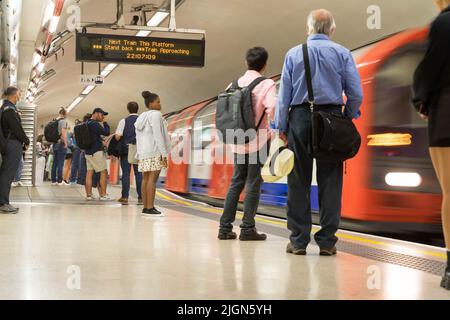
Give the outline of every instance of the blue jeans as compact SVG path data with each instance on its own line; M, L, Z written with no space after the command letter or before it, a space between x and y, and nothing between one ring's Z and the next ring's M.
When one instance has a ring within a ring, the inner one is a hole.
M259 163L253 164L249 164L250 155L246 154L245 156L237 155L234 156L234 171L230 186L225 201L223 213L220 220L220 232L227 233L232 231L240 195L246 186L244 202L244 213L240 227L241 229L241 233L249 233L255 231L255 215L256 215L259 203L261 191L261 186L263 181L261 175L261 166ZM246 157L244 163L240 163L239 157Z
M19 182L21 179L22 172L24 164L24 162L23 157L21 157L18 169L17 170L15 175L14 182Z
M313 167L313 159L310 155L309 148L311 141L311 113L308 107L293 107L289 114L288 141L289 149L295 153L295 167L288 177L287 225L291 232L290 240L297 248L306 248L310 241L311 230L312 226L311 203L310 199ZM340 220L343 179L343 162L335 163L316 161L317 170L316 174L318 187L320 223L321 229L314 236L316 242L320 248L331 249L339 239L335 235L338 229ZM340 113L340 107L325 107L316 109L332 113Z
M71 172L69 181L70 183L74 183L77 182L78 175L80 170L81 155L81 151L79 148L75 147L73 151L72 156Z
M121 177L122 185L122 198L128 198L129 196L130 184L130 178L131 166L132 166L128 161L128 157L126 156L121 156L120 160L122 171L122 179ZM141 190L142 182L142 173L138 171L138 165L134 164L133 167L134 174L136 182L136 188L138 196L138 198L142 198Z
M51 178L53 183L57 182L60 183L63 181L63 172L65 159L67 152L67 148L65 148L63 143L55 143L53 146L53 161Z
M81 185L85 185L85 181L87 172L87 167L86 165L85 152L81 150L79 162L79 167L77 179L77 184Z

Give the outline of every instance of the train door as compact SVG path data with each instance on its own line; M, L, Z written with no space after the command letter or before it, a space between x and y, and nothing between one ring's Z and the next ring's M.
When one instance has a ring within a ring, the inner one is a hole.
M164 170L161 170L157 185L158 188L164 188L166 180L167 173L167 169L162 169ZM173 114L166 117L165 118L165 119L168 124L172 122L172 120L177 116ZM170 136L170 132L169 130L169 134Z
M198 111L193 120L192 139L189 165L189 179L190 193L202 194L207 195L211 177L212 153L212 144L215 127L214 123L215 119L216 105L215 101Z
M169 132L171 139L171 153L169 157L169 164L166 177L166 189L176 192L184 193L188 193L189 190L188 185L188 173L190 154L191 135L192 121L194 116L206 103L200 103L184 110L172 119L169 125Z

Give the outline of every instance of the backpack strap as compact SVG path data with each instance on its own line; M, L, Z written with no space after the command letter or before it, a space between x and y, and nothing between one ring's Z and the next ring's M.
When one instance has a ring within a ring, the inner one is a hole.
M12 110L14 109L9 106L5 104L7 103L3 103L0 109L0 122L2 121L3 113L8 110ZM4 138L7 140L9 139L11 135L11 131L8 131L8 133L6 137ZM1 132L0 133L1 134L3 135L3 132ZM1 127L1 122L0 124L0 129ZM0 130L2 131L4 129Z
M233 81L230 87L231 90L231 88L235 89L238 89L239 87L238 83L238 79L237 79Z
M247 86L247 89L251 92L252 92L254 88L262 82L263 81L268 79L265 77L258 77ZM256 126L256 131L258 131L261 124L263 120L266 115L266 114L264 111L261 117Z
M268 78L263 77L259 77L257 78L248 85L247 88L251 93L255 87L263 81L267 79Z

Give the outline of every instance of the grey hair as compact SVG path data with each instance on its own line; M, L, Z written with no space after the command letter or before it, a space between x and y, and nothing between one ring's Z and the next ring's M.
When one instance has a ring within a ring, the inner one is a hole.
M307 29L308 35L317 34L325 34L331 37L331 33L336 29L336 24L334 18L330 12L322 9L323 10L315 10L311 12L308 16L307 21ZM317 13L320 11L325 14L321 16L326 19L317 19Z

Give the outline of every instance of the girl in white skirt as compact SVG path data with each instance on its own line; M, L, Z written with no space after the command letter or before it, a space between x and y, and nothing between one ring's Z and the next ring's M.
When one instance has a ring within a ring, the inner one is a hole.
M138 161L138 170L143 173L142 192L144 207L142 213L151 216L160 216L162 213L154 207L154 202L157 182L159 177L160 171L168 166L168 157L170 149L170 140L167 129L167 124L161 113L161 103L158 95L145 90L142 94L148 110L140 115L135 123L136 133L136 142L137 152L136 157Z

